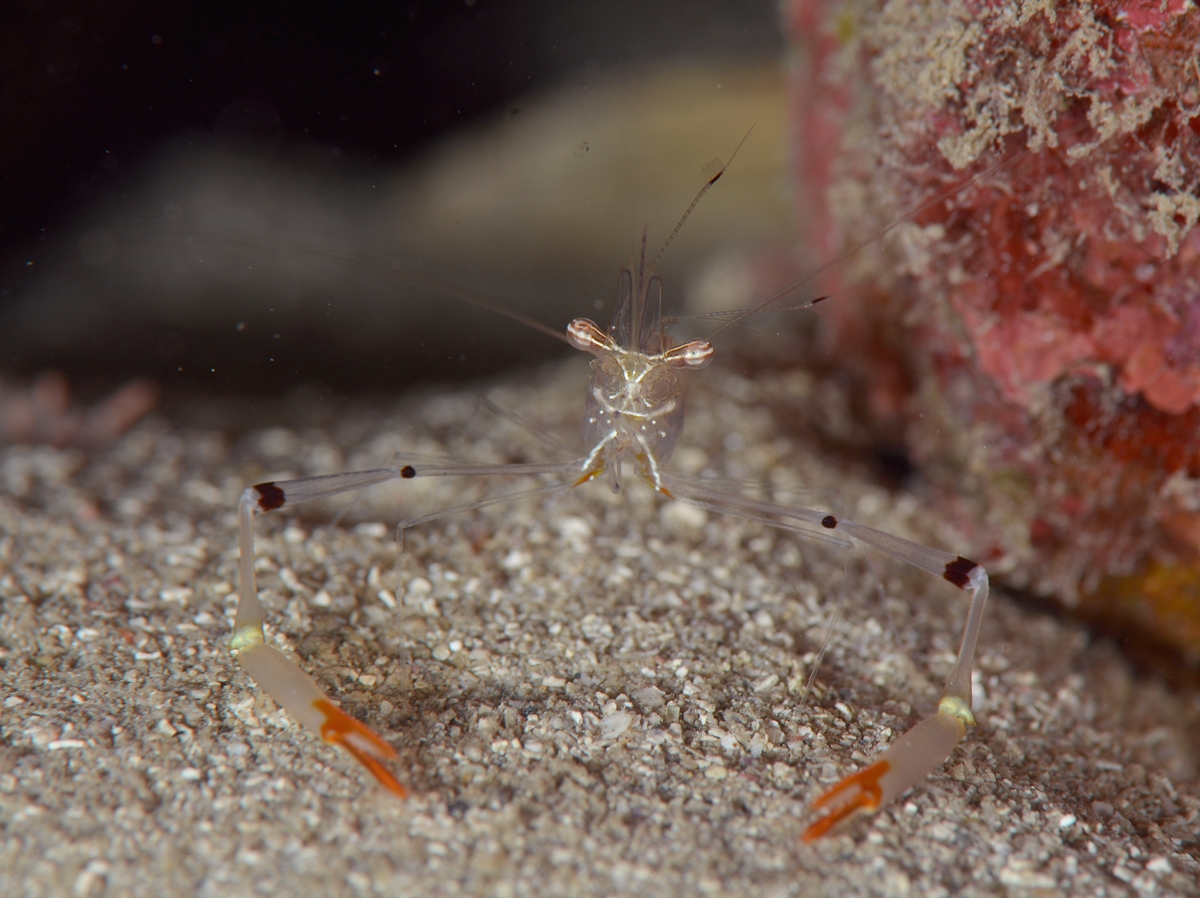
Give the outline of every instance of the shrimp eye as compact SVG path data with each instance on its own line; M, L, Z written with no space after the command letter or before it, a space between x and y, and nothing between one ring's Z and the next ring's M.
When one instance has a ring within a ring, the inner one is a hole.
M670 349L665 354L666 360L674 367L685 367L689 369L696 370L704 368L711 362L714 355L714 349L711 343L705 340L695 340Z
M612 344L606 333L589 319L579 318L569 323L567 330L567 337L571 345L578 349L597 355L612 350Z

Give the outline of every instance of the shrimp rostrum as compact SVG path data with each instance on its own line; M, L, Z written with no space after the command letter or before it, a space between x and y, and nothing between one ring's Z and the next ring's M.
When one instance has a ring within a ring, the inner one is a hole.
M253 528L255 515L392 481L419 477L549 475L553 482L531 492L545 494L604 477L613 491L620 491L625 464L656 493L719 512L728 513L847 549L858 542L944 579L969 595L969 608L956 659L936 709L901 736L870 765L840 781L815 802L822 815L805 831L804 840L813 841L856 812L872 812L895 800L943 763L974 722L971 704L971 670L988 592L988 576L981 566L957 554L922 545L826 512L745 497L713 486L712 482L665 470L682 428L685 409L679 373L706 367L715 353L709 339L673 344L662 315L662 283L646 256L644 236L640 257L620 273L615 314L607 331L583 317L569 323L564 341L593 356L585 401L584 428L587 454L571 461L540 464L487 465L416 460L376 469L257 484L244 491L239 503L240 597L231 647L248 674L297 720L350 752L388 789L402 797L408 793L384 763L397 757L390 745L362 723L345 714L293 660L263 640L264 611L255 589ZM402 528L459 511L453 508L406 521ZM511 495L491 498L467 507L476 508L515 497Z

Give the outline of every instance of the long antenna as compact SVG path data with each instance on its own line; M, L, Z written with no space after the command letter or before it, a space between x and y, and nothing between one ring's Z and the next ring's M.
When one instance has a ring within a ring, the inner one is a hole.
M239 249L248 247L266 255L288 258L300 253L307 257L322 259L343 266L354 265L392 279L426 288L432 292L473 305L515 321L561 342L570 343L564 333L514 309L465 289L433 277L422 275L403 268L395 268L365 256L342 254L303 244L290 244L280 247L260 242L252 238L236 236L231 237L207 232L202 229L185 229L180 230L186 234L195 234L198 240L210 245L223 246Z
M756 127L752 125L730 156L728 162L723 163L717 158L705 168L706 173L713 165L717 166L717 170L708 180L699 191L689 205L654 259L652 264L656 264L666 251L704 195L726 171L736 155Z

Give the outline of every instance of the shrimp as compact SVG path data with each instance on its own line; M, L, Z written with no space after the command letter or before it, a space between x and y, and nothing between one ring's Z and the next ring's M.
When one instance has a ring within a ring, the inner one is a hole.
M625 464L656 494L718 512L733 514L846 550L859 543L941 578L969 596L969 608L956 657L935 712L922 719L863 770L845 777L814 802L821 814L802 836L813 842L856 813L873 813L902 795L945 762L973 723L971 673L989 589L988 575L982 566L953 552L925 546L825 511L744 497L707 481L666 469L683 428L684 400L680 375L707 367L716 353L710 338L675 344L662 313L663 284L649 256L644 231L639 255L620 272L614 316L607 330L585 317L571 321L562 340L593 357L584 406L585 455L565 462L492 465L401 458L387 467L257 484L243 491L238 505L240 590L231 648L250 677L298 721L353 755L392 793L402 798L409 793L387 766L397 755L384 739L340 709L293 660L264 641L265 611L256 591L254 566L254 516L392 481L426 477L539 475L553 478L549 485L407 520L399 526L405 528L460 511L533 494L552 493L604 478L614 493L623 489L622 471ZM700 198L728 169L725 163L705 184L664 245L664 252ZM722 326L717 333L746 315L766 309L803 282L796 283ZM495 310L496 305L453 288L444 291ZM791 308L806 309L830 297L819 297ZM547 333L544 326L507 312Z

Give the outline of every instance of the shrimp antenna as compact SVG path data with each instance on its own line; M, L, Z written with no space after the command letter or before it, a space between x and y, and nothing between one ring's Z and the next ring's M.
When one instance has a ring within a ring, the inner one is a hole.
M708 179L691 202L681 217L658 253L654 258L652 264L656 265L673 241L695 208L706 193L725 172L743 145L752 133L756 126L752 125L730 156L728 162L723 162L718 158L706 165L703 171L706 175L715 168L715 172Z
M567 337L560 331L503 304L437 278L420 274L407 269L385 264L366 256L338 254L313 245L295 244L282 248L239 235L228 237L198 229L181 229L184 234L196 234L200 240L209 245L229 247L236 249L249 248L268 256L291 258L298 254L344 266L352 264L381 276L419 287L440 295L469 304L517 322L560 342L570 343Z

